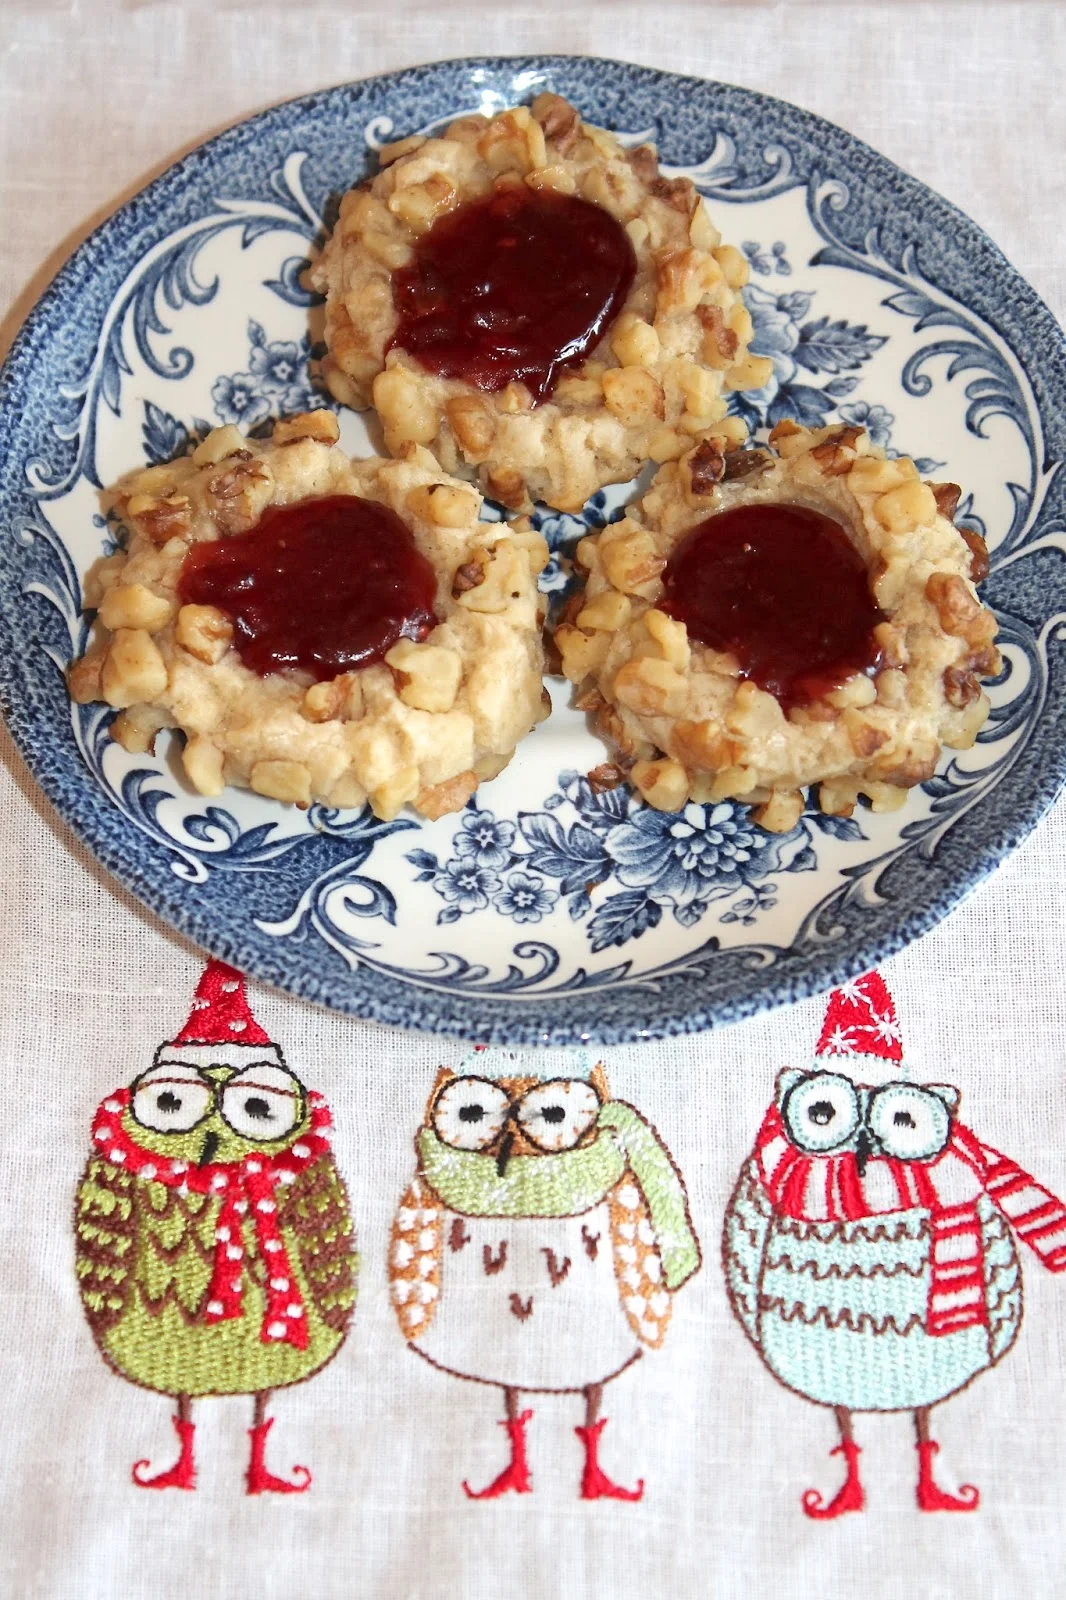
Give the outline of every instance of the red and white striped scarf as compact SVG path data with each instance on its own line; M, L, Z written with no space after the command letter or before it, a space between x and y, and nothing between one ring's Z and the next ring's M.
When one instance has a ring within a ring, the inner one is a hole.
M93 1141L106 1159L143 1179L180 1191L218 1195L222 1203L216 1222L212 1274L203 1320L210 1325L242 1316L246 1255L243 1240L244 1219L250 1212L258 1254L266 1270L265 1305L260 1336L263 1343L286 1343L303 1350L309 1339L304 1303L288 1257L277 1218L276 1186L293 1182L299 1173L330 1150L323 1130L331 1125L330 1113L320 1094L310 1093L311 1129L278 1155L248 1153L240 1162L198 1165L168 1159L141 1146L122 1125L131 1092L125 1088L108 1097L98 1108L93 1125Z
M812 1222L852 1221L914 1208L929 1210L932 1236L930 1289L925 1327L930 1335L941 1335L987 1323L981 1228L976 1202L986 1192L1017 1233L1051 1271L1066 1271L1066 1206L1015 1163L954 1122L948 1147L932 1162L906 1162L871 1155L861 1176L856 1155L806 1156L788 1140L779 1110L773 1106L766 1115L756 1143L755 1156L763 1184L776 1210L789 1217Z

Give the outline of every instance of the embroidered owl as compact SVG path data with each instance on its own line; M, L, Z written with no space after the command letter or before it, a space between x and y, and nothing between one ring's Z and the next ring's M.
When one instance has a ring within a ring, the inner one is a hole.
M416 1139L417 1168L392 1225L389 1260L391 1295L401 1329L412 1350L443 1372L497 1386L503 1391L510 1461L485 1489L463 1489L474 1500L531 1491L525 1434L533 1413L521 1405L522 1394L563 1392L584 1396L584 1418L576 1430L584 1449L581 1497L638 1500L644 1483L628 1489L612 1481L599 1464L602 1388L665 1338L675 1293L698 1268L701 1259L681 1177L657 1132L630 1105L610 1098L603 1066L541 1071L507 1053L478 1050L457 1071L441 1067Z
M133 1466L133 1481L145 1488L195 1488L193 1400L209 1395L254 1395L247 1493L300 1492L310 1486L310 1473L301 1465L289 1479L272 1474L265 1462L270 1391L304 1381L333 1357L344 1340L355 1300L356 1259L346 1191L329 1149L329 1112L320 1096L305 1089L251 1014L240 973L213 960L200 980L189 1021L174 1042L160 1046L149 1069L101 1103L93 1123L93 1152L78 1190L75 1219L79 1288L90 1328L107 1365L131 1382L174 1398L180 1454L173 1467L152 1473L146 1460Z
M971 1511L980 1499L972 1484L952 1494L935 1483L929 1411L1004 1357L1016 1338L1022 1315L1022 1283L1012 1230L1054 1271L1066 1270L1066 1207L1008 1159L978 1139L956 1119L960 1093L950 1086L906 1082L894 1003L876 972L841 987L831 998L813 1070L785 1070L732 1197L724 1224L723 1257L730 1302L743 1328L773 1374L797 1394L835 1410L847 1478L828 1503L815 1489L803 1495L804 1511L812 1518L833 1518L865 1506L851 1413L910 1411L914 1414L918 1460L917 1502L922 1511Z

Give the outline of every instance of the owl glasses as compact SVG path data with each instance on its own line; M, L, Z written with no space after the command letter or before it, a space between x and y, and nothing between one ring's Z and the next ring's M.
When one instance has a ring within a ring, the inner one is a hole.
M287 1135L304 1117L305 1097L301 1084L285 1069L268 1062L256 1063L238 1071L220 1064L199 1069L187 1063L159 1062L136 1080L131 1094L130 1109L135 1122L158 1133L187 1133L206 1120L215 1110L232 1132L244 1139L266 1143ZM219 1073L217 1082L208 1073Z
M603 1102L593 1085L587 1081L562 1079L539 1083L514 1100L498 1082L465 1075L445 1083L431 1107L431 1123L442 1143L463 1151L486 1151L499 1141L503 1158L502 1171L517 1131L539 1152L556 1153L574 1148L596 1122Z
M894 1082L872 1089L854 1085L849 1078L833 1073L821 1072L802 1076L788 1088L780 1107L787 1133L795 1145L808 1154L828 1154L854 1150L862 1167L872 1157L886 1157L903 1161L931 1161L943 1151L951 1137L951 1115L954 1108L953 1091L945 1086Z

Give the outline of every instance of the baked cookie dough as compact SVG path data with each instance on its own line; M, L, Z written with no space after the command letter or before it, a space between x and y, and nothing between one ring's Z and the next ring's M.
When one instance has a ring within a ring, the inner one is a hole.
M430 448L448 472L477 476L485 493L512 509L529 509L534 499L575 512L599 486L632 478L647 461L674 461L714 426L738 444L746 435L741 421L726 415L729 391L760 387L770 376L770 360L747 353L753 325L739 293L750 270L740 251L722 241L690 179L662 177L652 145L627 150L611 133L584 123L576 109L556 94L542 93L527 107L456 120L441 137L411 137L381 151L382 171L344 196L334 233L311 271L312 282L326 297L326 381L338 401L358 409L376 406L391 453L413 442ZM536 404L526 383L513 381L495 393L426 369L412 354L391 344L399 326L394 277L410 268L419 241L456 207L515 189L575 196L604 210L626 230L636 271L622 307L589 357L563 373L546 399Z
M352 461L337 447L338 427L332 412L318 411L278 422L269 441L246 439L233 427L216 428L188 457L133 473L111 490L111 502L130 530L127 548L97 564L86 587L86 603L99 609L89 653L69 669L70 692L80 704L102 699L119 710L110 732L130 752L145 752L163 727L185 732L184 770L195 790L212 797L232 783L298 806L360 807L367 799L377 815L390 820L408 803L430 819L462 808L476 787L505 767L519 741L544 717L542 607L536 580L549 555L541 535L477 520L482 499L473 487L448 478L427 450L411 443L397 460ZM436 578L433 629L420 643L401 637L380 661L320 682L308 671L286 670L259 675L245 664L235 644L232 618L216 607L182 603L179 586L188 551L202 541L239 540L269 509L327 496L360 496L399 514Z
M724 451L708 440L661 468L644 498L625 517L579 543L577 554L588 581L555 633L564 674L581 689L577 701L618 752L616 782L625 774L650 805L668 812L688 803L734 799L755 805L755 819L769 831L789 831L804 810L803 789L816 783L822 811L848 816L862 794L876 812L901 807L910 788L932 777L943 747L971 747L990 710L978 680L1001 671L994 616L978 600L974 586L988 571L984 541L951 521L960 494L956 485L924 483L910 458L885 459L861 429L839 427L808 431L784 421L771 433L772 450ZM884 617L872 630L871 664L814 698L783 711L779 699L742 674L736 656L690 639L684 623L664 610L664 568L691 530L718 513L767 503L806 508L841 524L867 568L870 595Z

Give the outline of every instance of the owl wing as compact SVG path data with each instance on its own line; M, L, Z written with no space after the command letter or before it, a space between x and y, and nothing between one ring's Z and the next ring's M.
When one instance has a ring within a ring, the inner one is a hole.
M443 1235L443 1217L440 1204L421 1178L415 1176L401 1199L391 1229L388 1265L391 1297L401 1331L407 1340L415 1340L426 1332L432 1320L440 1293Z
M78 1188L75 1209L76 1269L82 1303L92 1334L99 1340L122 1318L133 1281L138 1228L134 1195L135 1178L121 1167L96 1156L90 1158Z
M742 1170L727 1209L722 1240L723 1265L729 1298L734 1312L749 1338L758 1346L759 1288L766 1245L773 1219L772 1205L761 1181L756 1163L753 1157Z
M981 1216L982 1244L986 1307L992 1360L997 1362L1012 1345L1017 1334L1022 1314L1022 1286L1020 1266L1007 1222L1000 1213L989 1208Z
M293 1234L312 1303L323 1322L337 1333L346 1331L355 1305L358 1262L347 1191L332 1155L328 1153L302 1170L285 1191L278 1221Z
M608 1196L613 1259L622 1307L633 1332L641 1343L656 1349L663 1342L672 1311L672 1296L665 1283L661 1256L646 1199L632 1171L628 1167Z

